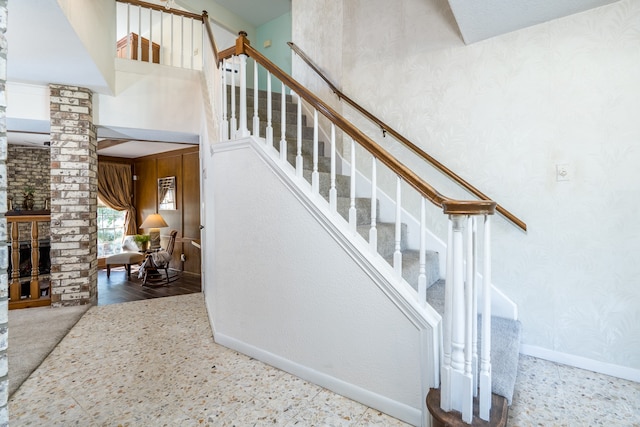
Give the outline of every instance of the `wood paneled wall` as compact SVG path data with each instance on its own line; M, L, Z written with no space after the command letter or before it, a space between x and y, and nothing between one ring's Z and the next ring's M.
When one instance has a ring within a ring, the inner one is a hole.
M200 254L200 249L191 244L193 240L200 242L200 212L199 151L198 146L145 157L134 159L133 163L135 204L137 211L137 222L138 226L150 214L159 212L170 227L161 229L161 235L167 235L171 229L179 230L173 255L171 267L190 273L199 275L201 271ZM171 176L176 176L176 210L157 210L158 202L157 179ZM180 262L180 254L185 254L186 261Z

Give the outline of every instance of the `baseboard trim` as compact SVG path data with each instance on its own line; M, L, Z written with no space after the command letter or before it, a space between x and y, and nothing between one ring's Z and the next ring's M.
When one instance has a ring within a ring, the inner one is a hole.
M407 405L372 392L355 385L302 365L221 333L215 333L214 338L215 342L261 361L298 377L368 406L413 425L421 426L422 411Z
M542 359L583 369L635 382L640 382L640 370L632 368L599 361L571 354L555 351L540 347L526 344L522 344L520 350L521 354L536 357Z

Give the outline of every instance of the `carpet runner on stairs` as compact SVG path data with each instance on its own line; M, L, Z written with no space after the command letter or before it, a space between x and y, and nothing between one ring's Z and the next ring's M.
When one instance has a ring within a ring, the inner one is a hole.
M492 357L492 388L494 393L506 398L510 405L513 395L518 362L520 341L520 322L493 316L492 321L491 353ZM426 258L427 292L427 302L431 305L442 315L444 311L444 280L440 280L439 263L439 253L427 250ZM402 260L402 276L416 291L418 287L419 259L417 248L407 248L407 227L403 223L401 240ZM286 118L287 160L294 168L297 151L296 137L297 133L297 106L292 101L291 96L287 94L286 109ZM377 222L377 235L378 251L387 262L392 265L395 248L395 223ZM302 115L302 134L303 176L310 183L313 164L313 128L307 125L308 119ZM350 203L350 176L336 174L337 208L340 215L347 220ZM319 141L318 157L319 187L320 194L327 200L330 186L330 158L324 155L325 142ZM371 218L371 202L369 198L356 198L358 233L368 241ZM273 144L276 150L280 150L281 126L281 93L272 93L272 113ZM259 97L260 137L265 138L266 118L266 92L260 90ZM250 130L253 111L253 91L247 90L248 120ZM239 111L239 97L236 97L236 111Z

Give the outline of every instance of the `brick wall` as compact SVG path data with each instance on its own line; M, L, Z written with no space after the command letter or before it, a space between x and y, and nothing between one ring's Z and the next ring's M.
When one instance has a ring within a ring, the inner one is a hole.
M56 306L95 303L97 299L97 144L95 128L92 119L92 93L88 89L71 86L65 86L50 84L51 143L51 267L52 305Z
M8 145L8 151L7 168L8 186L7 191L9 197L13 197L14 208L16 207L21 208L23 201L23 189L28 186L35 188L35 200L34 209L44 209L45 199L50 198L50 155L48 147L43 149L17 145Z
M8 281L7 272L8 262L7 231L5 215L7 208L7 176L6 171L7 149L6 126L6 95L5 90L7 50L6 32L7 26L7 0L0 0L0 426L8 426L9 420L7 405L8 395L8 364L7 360L8 330Z

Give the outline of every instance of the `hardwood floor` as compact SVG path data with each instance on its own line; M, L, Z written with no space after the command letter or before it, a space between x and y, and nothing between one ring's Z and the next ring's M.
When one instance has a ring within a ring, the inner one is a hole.
M106 270L98 270L98 306L140 300L180 295L201 292L201 286L200 276L196 276L176 271L170 271L170 281L168 285L165 281L159 281L150 286L142 286L142 280L137 278L136 267L132 268L131 278L128 279L124 267L111 268L110 278L107 278Z

